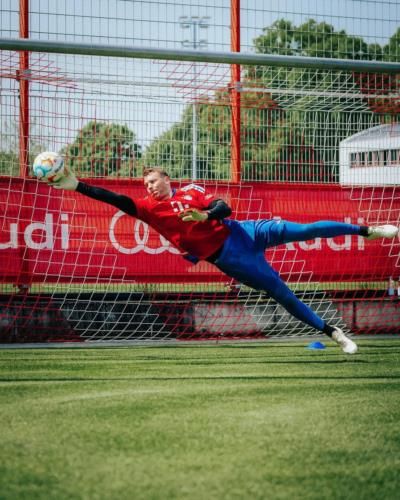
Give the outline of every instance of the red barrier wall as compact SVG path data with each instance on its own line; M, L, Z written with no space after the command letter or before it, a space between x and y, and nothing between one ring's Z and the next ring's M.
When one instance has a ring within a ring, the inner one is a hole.
M178 255L176 250L146 225L128 216L121 214L115 208L74 193L56 191L32 180L1 178L0 183L0 208L2 215L0 242L0 282L108 282L112 281L173 282L221 281L226 279L211 265L204 263L193 266ZM340 185L291 185L262 183L256 184L242 183L238 186L223 184L206 184L207 190L227 200L234 210L234 218L251 219L278 217L299 222L327 219L360 223L367 219L372 223L399 220L400 206L400 188L343 189ZM289 281L318 281L379 280L398 273L398 251L393 252L392 245L366 241L363 237L349 236L325 240L287 245L268 251L267 256L277 270ZM145 194L141 182L134 182L97 179L95 184L136 198Z

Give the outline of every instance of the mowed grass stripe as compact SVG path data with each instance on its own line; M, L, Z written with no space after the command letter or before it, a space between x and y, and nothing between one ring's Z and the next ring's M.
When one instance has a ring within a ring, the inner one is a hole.
M203 499L289 498L324 499L396 498L399 489L400 441L399 421L400 339L360 341L360 354L348 358L329 342L325 351L307 351L305 343L244 345L141 347L120 348L0 350L0 412L2 424L0 479L0 497L5 499L34 498Z

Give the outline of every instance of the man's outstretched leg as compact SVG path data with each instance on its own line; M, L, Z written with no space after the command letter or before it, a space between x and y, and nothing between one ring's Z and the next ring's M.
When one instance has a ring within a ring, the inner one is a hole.
M305 323L328 335L335 343L339 345L344 353L349 354L354 354L357 352L358 348L355 342L348 338L340 328L328 324L321 318L307 305L298 299L295 294L291 291L278 275L274 279L275 282L272 291L270 289L266 289L273 298L295 317Z
M359 235L364 237L369 240L374 240L380 238L394 239L399 233L399 228L393 225L369 226L362 226L354 224L332 221L319 221L311 223L302 224L283 220L261 220L256 222L255 237L258 242L261 242L265 249L269 247L292 242L310 240L316 238L330 238L345 235Z
M355 354L358 349L357 344L344 334L344 332L338 327L333 327L325 323L324 329L323 331L330 337L331 337L334 342L339 345L344 353L349 354Z
M233 248L228 248L226 253L215 263L219 269L229 276L257 290L262 290L268 293L272 298L286 309L291 314L297 319L326 334L335 342L339 345L346 354L354 354L357 350L357 345L350 339L337 327L333 327L329 325L321 318L307 305L300 300L295 295L282 280L279 275L265 260L263 252L259 252L240 256L229 251Z

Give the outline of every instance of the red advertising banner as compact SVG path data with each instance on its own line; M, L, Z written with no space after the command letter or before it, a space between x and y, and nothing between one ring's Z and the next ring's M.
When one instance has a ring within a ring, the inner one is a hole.
M99 283L122 282L219 282L227 280L213 265L203 262L194 266L180 256L179 251L144 223L122 213L115 208L75 193L57 191L32 180L2 178L0 182L0 208L2 215L0 242L0 279L2 283L87 282ZM261 183L233 185L215 183L205 185L207 191L226 200L233 208L233 217L239 219L280 218L298 222L311 222L317 220L335 220L359 224L395 222L399 220L400 208L400 187L345 189L338 185L290 185ZM379 280L399 273L398 252L393 250L393 243L371 242L356 235L289 244L267 251L267 259L288 281L324 281ZM141 182L109 180L96 180L96 185L136 198L144 196L145 192ZM398 240L394 245L398 249Z

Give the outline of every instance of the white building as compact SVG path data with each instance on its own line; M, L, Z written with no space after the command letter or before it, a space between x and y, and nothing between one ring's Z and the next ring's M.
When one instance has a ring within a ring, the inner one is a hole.
M339 175L340 183L344 185L400 185L400 122L395 124L381 125L367 129L347 138L340 143L339 148Z

